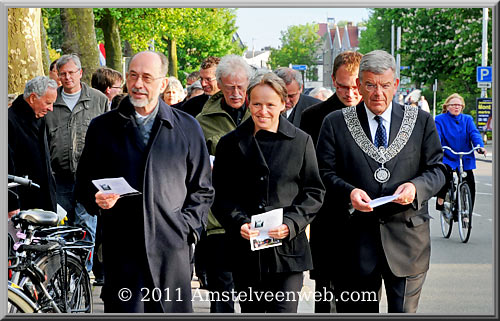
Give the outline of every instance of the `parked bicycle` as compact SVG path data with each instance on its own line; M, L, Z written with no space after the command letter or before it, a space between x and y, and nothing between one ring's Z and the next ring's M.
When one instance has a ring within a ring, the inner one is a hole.
M19 230L16 235L20 240L12 245L14 240L9 237L9 268L8 313L28 312L77 313L91 313L93 308L92 301L92 294L89 275L84 265L89 260L93 242L83 241L85 234L84 229L68 226L57 226L60 219L56 213L42 210L26 210L14 215L11 220Z
M440 214L441 231L445 238L449 238L452 232L453 222L457 222L458 224L459 235L462 242L467 243L470 237L472 226L472 218L473 214L472 201L472 197L470 189L465 179L467 174L463 169L463 163L462 159L464 155L468 155L481 148L480 146L475 147L471 150L467 152L457 152L447 146L443 146L443 149L447 149L452 153L459 156L460 166L453 170L453 177L448 191L445 196L443 209Z

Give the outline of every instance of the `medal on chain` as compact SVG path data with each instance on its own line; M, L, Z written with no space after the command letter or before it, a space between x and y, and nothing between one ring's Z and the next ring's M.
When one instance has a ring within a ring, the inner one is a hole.
M405 106L404 114L401 126L393 142L386 148L381 145L378 149L364 132L358 119L355 106L344 108L342 110L345 122L353 138L362 151L380 164L380 167L375 170L374 175L375 180L380 183L385 183L390 179L391 173L384 165L399 153L409 140L417 118L418 112L418 108L406 105Z

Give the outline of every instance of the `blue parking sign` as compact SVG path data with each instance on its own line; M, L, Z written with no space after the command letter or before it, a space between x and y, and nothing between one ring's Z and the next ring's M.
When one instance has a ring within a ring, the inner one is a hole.
M477 82L492 82L492 67L488 67L478 66L477 69Z

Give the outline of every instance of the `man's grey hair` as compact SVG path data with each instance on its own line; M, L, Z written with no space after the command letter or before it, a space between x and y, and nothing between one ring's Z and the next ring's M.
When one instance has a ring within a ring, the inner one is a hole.
M222 84L222 77L226 77L231 75L235 75L243 71L248 81L250 80L253 74L253 71L249 64L245 61L243 57L236 55L233 54L222 57L216 69L216 78L218 83Z
M397 78L396 69L396 63L394 57L385 51L383 50L374 50L364 55L361 60L359 68L358 77L362 83L362 78L363 72L367 71L376 74L382 74L388 70L388 69L392 69L394 76L394 82Z
M333 91L324 87L317 87L315 88L309 92L309 96L317 98L324 101L333 95Z
M71 60L74 62L78 69L81 69L81 62L79 57L75 54L67 54L62 56L57 60L56 67L58 71L66 64Z
M169 89L174 88L181 92L185 90L184 89L181 83L176 77L172 76L171 76L166 79L168 79L168 83L166 88L165 91Z
M56 81L45 76L37 76L26 83L23 95L23 99L27 100L32 93L36 94L38 98L44 96L48 89L48 88L52 88L57 89L58 87Z
M289 85L295 80L298 84L301 89L303 86L303 82L301 73L293 69L285 67L280 67L275 70L274 73L278 76L284 81L286 85Z
M160 74L161 77L166 77L166 76L168 72L168 60L166 56L162 53L161 52L146 50L148 51L142 51L135 54L131 57L128 62L127 69L128 70L130 69L130 65L136 55L146 52L150 52L155 54L158 55L161 61Z

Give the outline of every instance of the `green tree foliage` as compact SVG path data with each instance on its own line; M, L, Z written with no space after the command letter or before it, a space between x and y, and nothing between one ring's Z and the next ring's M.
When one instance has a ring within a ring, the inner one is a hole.
M211 55L216 56L221 56L232 53L241 54L244 48L240 48L237 43L231 41L236 30L235 21L235 9L223 8L109 8L110 14L117 20L120 31L120 39L129 43L134 51L150 49L153 43L155 50L165 53L171 61L177 55L177 64L182 72L178 73L178 78L184 81L186 74L198 69L202 60ZM173 75L177 74L174 61L170 62L169 74ZM94 9L97 19L101 19L104 9ZM176 54L172 51L168 52L175 49Z
M317 64L317 53L321 46L321 37L317 34L318 28L318 24L307 24L305 25L299 25L289 26L287 30L281 32L281 49L271 48L271 52L269 60L272 69L279 67L287 67L291 64L298 64L307 65L307 79L315 80L317 76L311 68Z
M414 83L429 87L437 78L439 89L437 99L439 108L448 95L455 92L460 93L466 100L466 113L475 108L475 99L480 96L480 91L477 87L476 80L476 67L481 65L482 61L481 45L482 41L482 8L398 8L394 9L379 8L373 9L367 24L367 30L361 34L360 45L360 51L364 53L376 49L382 49L390 52L391 23L402 27L401 47L399 51L403 65L411 66L409 75ZM488 32L488 60L491 64L491 52L492 44L491 39L492 29L490 8Z

